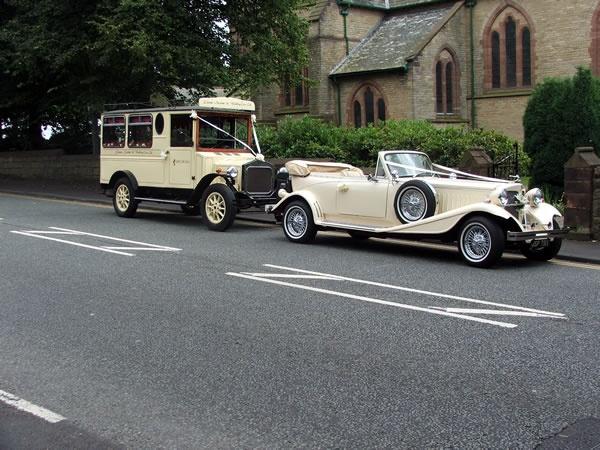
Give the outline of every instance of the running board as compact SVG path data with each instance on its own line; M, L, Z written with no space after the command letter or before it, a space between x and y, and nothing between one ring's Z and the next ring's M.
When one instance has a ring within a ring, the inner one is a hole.
M380 233L377 228L368 227L364 226L347 224L340 223L326 222L320 222L315 225L320 226L331 228L345 229L352 230L368 232L373 233Z
M145 201L157 203L171 204L182 205L186 205L189 204L185 201L168 200L164 199L153 198L139 197L135 197L135 200L140 201Z

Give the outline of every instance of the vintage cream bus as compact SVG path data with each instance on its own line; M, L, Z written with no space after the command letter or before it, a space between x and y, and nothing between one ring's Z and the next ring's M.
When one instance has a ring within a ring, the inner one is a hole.
M192 215L201 214L209 229L224 231L229 227L240 209L263 206L277 201L276 191L288 180L278 180L272 165L264 161L254 127L254 102L223 97L200 99L197 105L184 107L113 110L102 114L100 170L100 183L106 195L112 196L115 212L122 217L133 217L140 202L154 202L180 205L184 213ZM285 178L288 174L282 173L280 177Z

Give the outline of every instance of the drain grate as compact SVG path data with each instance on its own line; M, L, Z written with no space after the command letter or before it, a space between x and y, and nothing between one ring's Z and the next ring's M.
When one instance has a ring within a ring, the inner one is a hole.
M538 450L600 450L600 419L592 418L587 418L578 421L568 426L552 437L545 440L535 448Z

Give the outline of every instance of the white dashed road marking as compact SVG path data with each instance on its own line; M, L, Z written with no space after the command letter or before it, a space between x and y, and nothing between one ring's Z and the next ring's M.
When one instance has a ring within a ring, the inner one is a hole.
M295 273L274 273L228 272L227 275L273 284L357 300L409 310L424 312L431 314L456 318L506 328L516 328L516 324L482 318L477 315L491 315L561 319L567 319L564 314L476 299L388 284L299 269L269 264L263 266ZM444 299L461 301L498 307L504 309L479 309L439 307L439 306L424 307L389 301L328 289L282 281L280 279L309 279L347 282L370 285Z
M19 410L30 413L51 423L56 423L64 420L66 418L45 408L36 405L7 392L0 390L0 401Z
M49 227L50 231L46 230L41 230L33 231L29 230L17 231L11 231L11 233L22 235L35 238L48 240L84 248L125 256L136 256L129 251L145 251L178 252L182 249L159 245L124 239L69 229L56 227ZM103 246L93 245L52 237L57 235L64 236L79 236L97 238L129 244L120 246L111 245Z

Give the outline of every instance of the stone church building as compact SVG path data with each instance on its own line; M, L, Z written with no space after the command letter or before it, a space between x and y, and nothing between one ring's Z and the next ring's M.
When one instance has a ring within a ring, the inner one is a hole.
M312 115L344 125L357 127L387 119L423 119L442 126L466 124L475 127L498 130L518 139L523 139L522 119L527 102L535 85L548 77L573 76L578 66L591 67L596 75L600 75L600 0L306 0L309 5L304 12L310 24L308 39L310 62L303 75L314 82L294 86L275 86L255 96L259 120L273 122L289 115Z

